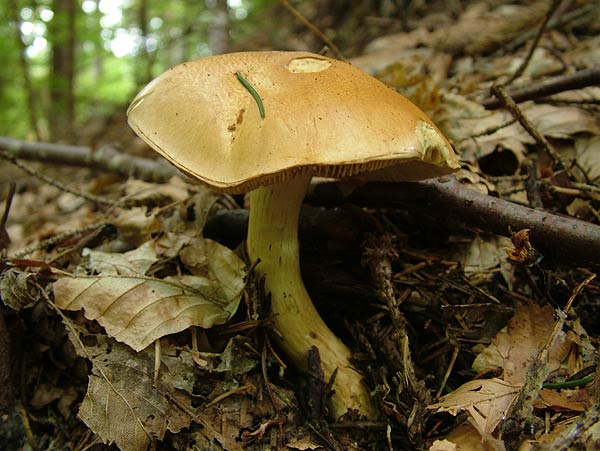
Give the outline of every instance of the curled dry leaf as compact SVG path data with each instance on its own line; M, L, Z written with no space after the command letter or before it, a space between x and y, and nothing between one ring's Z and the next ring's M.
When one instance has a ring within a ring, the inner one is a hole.
M17 312L24 308L34 305L41 297L40 290L36 285L35 280L35 274L15 268L10 268L0 273L0 301Z
M427 407L438 412L444 411L456 416L460 411L467 411L474 424L482 436L490 436L501 421L519 392L520 388L499 379L495 379L476 380L468 382L444 397L439 402Z
M215 242L203 246L207 253L203 275L190 275L160 279L144 275L153 260L147 244L134 252L110 257L105 255L100 260L99 253L92 253L90 262L97 262L102 274L95 276L65 277L54 283L55 302L59 308L67 310L84 310L86 318L99 321L109 335L139 351L160 337L181 331L193 326L208 328L227 322L237 309L243 288L244 264L233 252Z

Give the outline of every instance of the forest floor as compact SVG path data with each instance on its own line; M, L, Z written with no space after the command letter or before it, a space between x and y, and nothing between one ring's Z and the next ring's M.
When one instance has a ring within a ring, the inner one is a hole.
M0 228L0 383L0 442L5 450L334 450L595 450L600 442L600 398L598 352L600 325L600 128L600 13L591 2L545 2L491 8L485 3L473 3L456 18L427 14L405 31L374 39L351 61L417 103L445 133L461 157L462 168L451 177L434 182L355 186L334 182L314 184L308 197L300 225L302 268L305 284L326 323L351 349L379 414L370 420L351 413L335 422L327 418L328 384L314 359L306 372L289 367L275 345L267 301L256 278L241 259L247 217L243 197L217 194L180 176L157 159L132 136L107 144L138 155L115 168L113 151L86 168L29 161L49 147L0 142L4 213ZM163 320L178 313L172 303L173 287L204 316L182 322ZM125 137L125 115L106 135ZM70 146L58 146L53 162L74 154Z

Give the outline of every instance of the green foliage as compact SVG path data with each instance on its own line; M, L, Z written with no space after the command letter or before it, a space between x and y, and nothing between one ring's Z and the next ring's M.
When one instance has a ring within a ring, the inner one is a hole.
M73 125L76 137L80 127L96 116L108 116L113 112L124 107L142 85L169 67L183 61L211 54L208 35L222 0L189 1L185 0L75 0L76 9L75 26L74 99L75 121ZM0 72L0 134L21 139L36 139L31 118L27 85L24 81L24 70L31 81L30 96L33 100L37 125L41 130L41 139L49 139L48 116L50 109L50 87L57 82L51 68L51 41L56 36L49 33L50 25L58 20L52 9L54 3L50 0L8 0L0 3L0 17L8 17L13 19L0 22L0 63L4 69ZM262 12L276 0L229 0L229 16L228 33L233 44L241 42L263 24ZM18 57L24 49L25 68ZM65 27L60 27L60 35L64 37ZM18 29L23 45L18 43Z

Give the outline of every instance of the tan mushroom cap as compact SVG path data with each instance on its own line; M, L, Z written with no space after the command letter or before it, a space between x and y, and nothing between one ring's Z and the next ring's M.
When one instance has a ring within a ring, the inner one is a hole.
M417 180L448 174L459 167L457 157L447 141L422 111L392 89L347 63L306 52L265 51L226 54L199 59L173 67L146 86L135 98L128 110L128 120L135 132L182 171L208 185L225 192L240 193L308 168L317 176L342 177L365 173L367 179L393 181ZM264 106L264 118L259 114L258 102L238 78L237 72L256 90Z

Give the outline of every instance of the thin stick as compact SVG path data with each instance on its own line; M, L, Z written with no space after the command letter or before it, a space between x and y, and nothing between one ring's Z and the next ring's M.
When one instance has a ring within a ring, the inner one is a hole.
M441 396L452 371L459 353L460 348L457 346L455 346L452 355L447 369L445 373L444 377L436 394L436 399Z
M112 225L108 222L100 222L102 223L91 224L78 229L66 231L39 242L34 246L21 250L13 255L11 258L16 259L21 259L39 250L51 247L65 240L65 239L82 235L92 232L96 232L100 229Z
M511 83L522 75L527 67L532 57L534 52L538 45L542 35L546 29L549 22L554 13L560 4L564 0L553 0L539 29L529 50L527 55L521 65L509 79L509 80L504 83L505 86Z
M285 8L304 25L319 38L333 51L337 58L343 61L347 61L346 60L342 53L336 45L323 33L307 19L295 8L286 0L279 0L280 4Z
M521 125L535 140L539 146L543 148L553 161L556 167L565 171L571 180L578 181L578 179L566 162L562 158L558 152L554 147L527 119L511 97L507 93L504 87L499 85L492 87L492 91L504 104L513 116Z
M600 84L600 65L596 65L586 69L580 70L574 73L544 80L538 83L528 85L508 91L508 95L517 103L547 96L566 91L579 89ZM503 106L503 102L496 97L490 97L480 103L487 109L496 109Z
M92 168L119 174L125 177L137 177L147 181L164 182L175 176L182 174L173 166L147 158L138 157L119 152L114 147L104 146L94 150L90 147L42 142L32 142L16 140L11 138L0 136L0 150L4 150L13 157L22 160L28 160L39 161L50 164Z
M92 195L92 194L72 189L53 179L35 171L27 166L22 164L14 157L7 152L0 149L0 157L8 161L30 175L60 190L85 199L91 202L107 206L115 206L114 202Z

